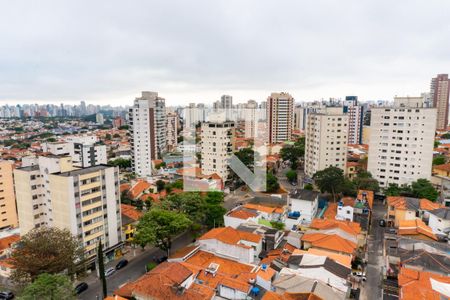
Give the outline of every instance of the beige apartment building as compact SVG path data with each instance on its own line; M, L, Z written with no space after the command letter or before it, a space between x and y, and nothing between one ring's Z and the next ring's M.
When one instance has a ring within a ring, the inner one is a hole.
M431 84L430 95L433 102L433 107L437 108L436 128L439 130L445 130L448 125L449 103L450 85L450 81L447 74L438 74L436 78L432 78Z
M235 139L235 123L231 121L226 121L224 122L208 122L202 123L201 130L201 166L202 174L206 175L210 175L214 173L218 174L225 183L229 178L230 172L228 159L234 151Z
M173 151L177 146L178 132L178 128L179 118L177 113L173 112L169 112L166 117L167 127L166 125L167 135L166 141L167 143L167 147L168 151Z
M294 123L294 98L290 94L282 92L283 93L273 93L268 97L266 105L267 109L267 115L268 129L267 127L268 135L268 140L269 144L283 142L291 140L292 136L292 132Z
M345 172L346 168L346 162L348 138L348 115L343 113L343 107L326 107L319 112L308 114L306 127L305 140L305 172L308 177L312 177L316 172L331 166L335 166L341 169Z
M14 188L13 175L13 162L4 160L1 160L0 163L0 230L10 228L14 228L18 226L18 221Z
M78 238L85 248L86 258L94 259L96 245L101 239L105 247L105 253L109 253L121 245L122 238L121 233L121 224L119 179L118 168L102 165L85 168L73 168L71 157L51 155L38 157L27 161L27 166L14 170L17 204L21 236L34 228L45 226L69 229L72 234Z

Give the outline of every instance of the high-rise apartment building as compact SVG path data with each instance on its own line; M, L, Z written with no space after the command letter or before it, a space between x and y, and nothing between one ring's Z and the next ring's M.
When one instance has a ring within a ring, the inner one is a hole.
M294 109L294 122L293 129L298 130L304 130L305 126L304 127L305 115L305 109L303 106L299 105L296 105Z
M179 119L178 114L174 112L169 112L171 113L168 113L166 118L167 120L167 147L169 151L171 151L175 149L177 145L178 131L178 127Z
M163 152L165 152L167 147L166 140L166 122L165 99L158 96L157 92L149 92L143 91L141 97L135 99L133 107L130 108L129 115L131 135L132 155L132 167L134 172L140 176L149 176L152 174L151 165L152 160L160 158Z
M337 167L345 171L346 169L346 163L348 136L348 115L343 113L343 107L327 107L318 112L308 114L305 136L305 174L311 178L316 172L331 166Z
M84 246L86 258L95 259L96 247L101 238L107 252L119 246L122 240L121 231L120 197L118 168L102 165L85 168L74 168L70 156L47 155L34 158L25 161L26 166L14 170L14 178L16 190L17 206L21 236L36 227L47 226L68 229L73 235L77 237Z
M436 108L400 107L372 107L371 112L371 119L368 164L368 169L374 178L380 182L381 187L387 187L391 182L399 185L408 184L421 178L431 179L434 140L436 123Z
M0 160L0 230L8 228L14 228L18 226L18 219L17 215L15 194L14 190L13 171L13 162L5 160Z
M292 135L293 123L294 102L294 98L290 94L282 92L283 93L273 93L268 97L266 105L267 109L267 113L266 115L268 123L268 140L269 144L283 142L291 140Z
M215 173L221 177L224 182L228 181L230 172L228 159L234 151L235 139L235 123L230 121L226 121L224 122L208 122L202 123L201 130L201 166L202 174L209 175Z
M245 138L252 138L256 137L257 130L257 126L256 125L258 121L259 117L258 104L255 100L247 100L249 101L245 104L243 109L238 111L241 115L244 120L244 134Z
M438 74L436 78L432 78L431 84L430 95L433 102L433 105L437 110L436 128L439 130L445 130L448 125L449 103L450 85L450 81L447 74Z
M344 113L347 113L349 122L348 125L348 144L362 144L363 115L363 107L358 104L358 96L346 96L344 103Z

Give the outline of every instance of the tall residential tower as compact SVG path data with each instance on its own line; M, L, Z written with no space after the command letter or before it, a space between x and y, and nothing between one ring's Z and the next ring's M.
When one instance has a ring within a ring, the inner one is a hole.
M447 74L438 74L436 78L432 78L430 95L433 102L433 105L437 110L436 129L441 130L446 130L448 123L449 105L450 81Z

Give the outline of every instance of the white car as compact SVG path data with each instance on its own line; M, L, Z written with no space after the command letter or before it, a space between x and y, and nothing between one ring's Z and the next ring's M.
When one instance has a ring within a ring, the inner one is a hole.
M366 275L365 273L359 271L357 272L353 272L353 276L354 276L361 279L362 281L366 281L367 280Z
M115 273L116 269L114 268L108 268L105 272L105 276L107 277L113 275L111 274Z

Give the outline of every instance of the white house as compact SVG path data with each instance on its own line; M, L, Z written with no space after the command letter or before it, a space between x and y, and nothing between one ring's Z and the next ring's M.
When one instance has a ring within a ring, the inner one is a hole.
M338 220L353 221L354 207L349 205L344 205L343 202L340 201L338 204L336 217L334 217Z
M245 263L252 263L262 250L262 237L256 234L237 230L231 227L223 227L219 228L215 228L209 231L199 238L198 241L201 249L233 260Z
M285 221L286 228L290 229L294 226L303 223L310 223L315 216L317 212L318 208L318 199L319 193L314 191L301 189L297 189L290 192L287 199L288 211L288 215Z
M450 231L450 208L446 207L444 208L440 208L429 211L429 227L432 229L433 233L438 234L448 235Z
M231 227L236 229L238 227L242 224L250 222L258 223L260 216L256 211L251 211L246 209L242 209L242 207L238 207L230 211L225 215L224 216L224 221L225 227Z

